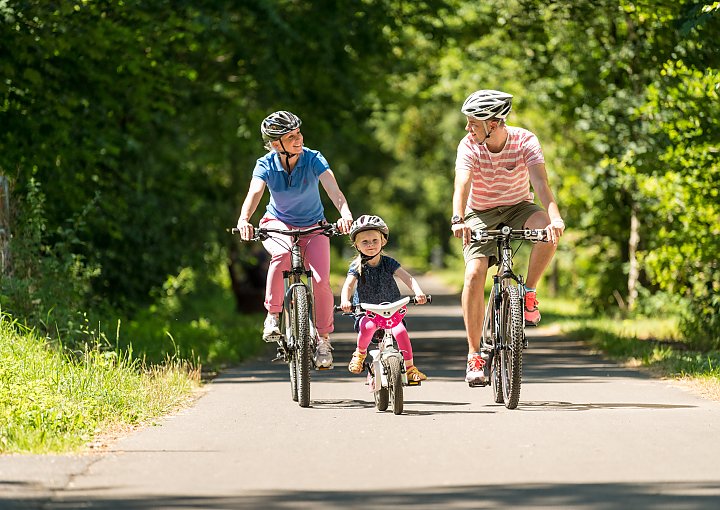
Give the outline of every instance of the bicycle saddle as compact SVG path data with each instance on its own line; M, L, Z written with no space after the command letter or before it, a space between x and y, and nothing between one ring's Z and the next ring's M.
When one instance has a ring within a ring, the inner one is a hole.
M372 304L368 303L361 303L361 306L366 312L367 317L375 323L378 327L387 328L392 328L401 322L406 312L405 306L410 302L410 297L407 296L399 300L391 303Z
M362 308L368 311L371 311L379 315L386 317L390 317L397 311L401 308L407 305L410 301L410 297L407 296L399 300L391 303L372 304L368 303L362 303L360 304Z

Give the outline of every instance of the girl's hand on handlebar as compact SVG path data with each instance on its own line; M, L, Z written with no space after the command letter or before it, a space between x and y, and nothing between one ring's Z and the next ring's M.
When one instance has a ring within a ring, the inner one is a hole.
M350 301L341 301L340 308L344 311L342 312L348 313L352 311L352 305Z
M254 235L254 227L247 220L241 219L238 221L237 228L240 233L241 239L245 241L249 241L253 239Z
M343 234L348 234L350 231L353 221L352 219L342 218L340 218L336 223L336 225L339 231Z
M427 301L427 296L424 294L416 294L415 297L416 304L417 304L421 305L426 303Z

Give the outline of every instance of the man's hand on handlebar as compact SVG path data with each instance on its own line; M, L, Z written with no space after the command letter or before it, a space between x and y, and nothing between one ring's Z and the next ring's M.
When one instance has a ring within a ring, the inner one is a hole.
M472 230L464 223L459 223L451 226L454 237L458 238L462 238L463 242L463 247L469 245L471 241L471 236Z
M559 239L563 234L565 227L564 221L561 219L554 219L545 229L547 233L547 239L555 245L557 245Z
M249 241L253 239L254 235L254 229L253 225L248 222L247 220L243 219L238 220L237 228L243 241Z

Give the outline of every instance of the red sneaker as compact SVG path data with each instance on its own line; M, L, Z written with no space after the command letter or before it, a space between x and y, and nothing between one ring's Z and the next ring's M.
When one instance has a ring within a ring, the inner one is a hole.
M539 303L536 298L536 291L527 291L525 295L524 312L525 326L537 326L541 318L541 315L538 308Z

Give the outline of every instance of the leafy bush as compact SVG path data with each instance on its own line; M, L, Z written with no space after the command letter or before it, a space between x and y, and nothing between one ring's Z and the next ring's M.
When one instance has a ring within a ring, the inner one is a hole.
M0 283L0 307L15 316L24 318L27 324L49 337L65 336L70 332L76 331L83 319L77 315L90 304L90 287L93 277L98 274L98 268L88 265L82 256L76 252L83 243L79 236L83 230L84 220L93 204L89 204L80 215L67 222L67 226L52 232L48 231L45 215L45 198L39 182L32 178L26 198L17 209L17 217L13 229L14 235L10 243L10 263Z

